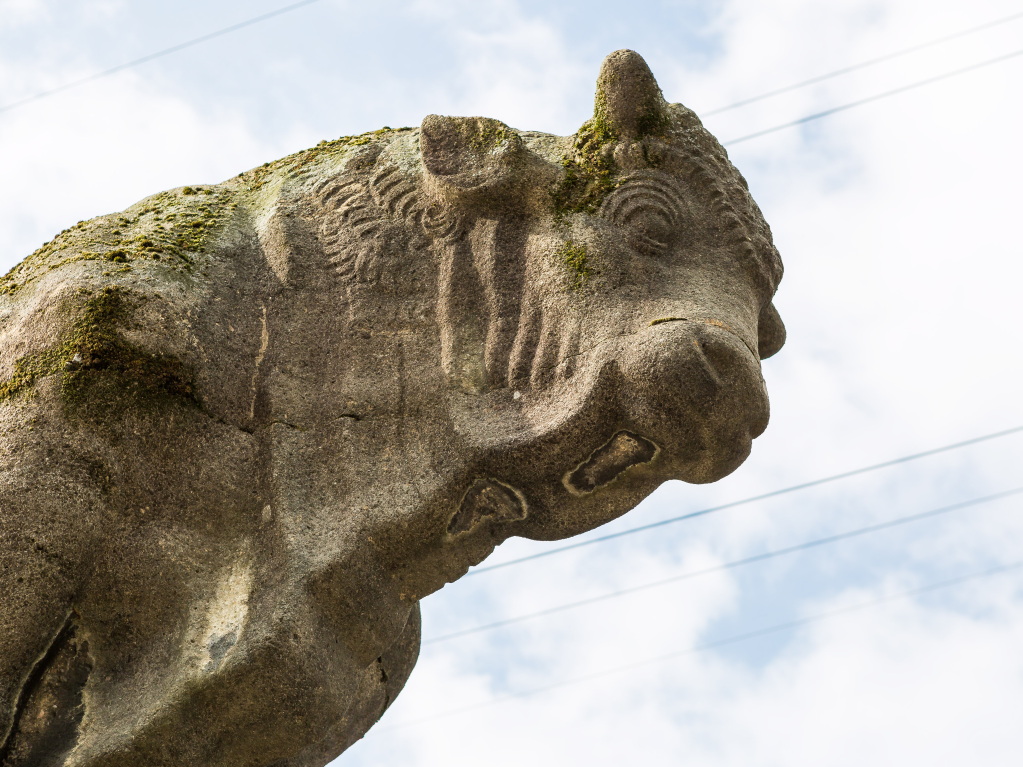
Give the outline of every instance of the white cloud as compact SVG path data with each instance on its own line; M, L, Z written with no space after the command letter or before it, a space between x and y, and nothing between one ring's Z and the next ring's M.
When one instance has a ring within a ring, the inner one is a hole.
M627 761L666 766L684 761L714 767L849 765L907 763L959 766L972 755L989 765L1012 765L1022 740L1017 724L1023 698L1018 679L1023 667L1015 649L1023 632L1018 583L1008 578L963 586L967 600L986 606L981 617L914 601L896 601L867 612L849 614L812 625L787 638L780 654L762 669L725 662L709 653L684 656L527 698L513 699L444 718L435 715L488 699L486 676L463 669L455 653L425 657L408 692L374 733L338 763L470 764L481 760L503 767L531 761L615 766ZM652 654L631 644L616 648L584 621L579 624L572 643L551 642L551 654L560 653L558 667L550 671L547 683L574 676L573 650L600 643L606 649L603 667L621 665ZM813 611L826 612L904 589L911 579L902 578L873 590L841 594L813 606ZM688 637L677 636L679 648L690 644ZM627 614L613 623L628 624Z
M45 0L4 0L0 5L0 31L17 28L18 26L36 21L43 17L47 9Z
M792 767L816 765L908 764L957 765L968 763L1010 766L1023 743L1016 723L1023 706L1019 677L1022 668L1016 650L1023 624L1019 606L1002 603L996 616L973 620L955 613L918 606L893 605L868 617L823 623L805 633L798 645L759 676L731 690L710 725L716 732L717 753L694 755L700 764L725 765L783 764ZM741 738L728 737L739 731Z
M274 147L256 140L239 114L202 114L180 98L152 90L144 79L131 72L126 72L4 114L0 120L0 160L8 180L0 189L0 270L4 271L60 230L79 220L119 210L146 196L180 184L217 182L282 153L287 137Z
M456 95L459 103L451 104L452 108L498 118L518 128L563 133L574 131L587 115L569 107L577 104L579 92L592 91L596 73L587 71L570 42L570 31L559 28L535 14L526 13L514 0L500 0L483 4L461 0L454 2L420 1L412 4L413 11L437 25L451 42L450 52L461 64L456 82L447 84L447 90Z

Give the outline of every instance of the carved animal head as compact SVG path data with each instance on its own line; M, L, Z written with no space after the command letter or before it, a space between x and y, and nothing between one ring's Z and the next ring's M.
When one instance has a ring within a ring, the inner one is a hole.
M401 295L405 317L432 316L459 455L472 455L461 502L448 524L449 535L463 536L484 527L489 545L511 534L550 539L578 533L624 513L666 478L709 483L736 469L768 422L768 402L759 362L783 346L784 328L771 300L783 272L768 226L723 148L684 105L666 103L646 63L633 51L618 51L607 58L598 81L594 116L569 138L517 131L493 119L428 116L420 128L348 165L366 170L320 187L326 212L320 230L343 274L352 280L350 309L354 323L395 313L395 285L425 272L419 284L437 307L415 310L416 296Z

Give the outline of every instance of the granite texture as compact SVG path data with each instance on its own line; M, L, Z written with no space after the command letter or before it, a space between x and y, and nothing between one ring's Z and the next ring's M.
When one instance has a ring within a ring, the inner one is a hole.
M598 79L594 116L571 137L516 130L487 118L426 116L419 128L381 131L327 142L216 185L179 188L70 228L14 268L0 283L0 760L3 767L320 767L362 736L399 692L417 659L420 599L458 578L509 536L548 540L577 535L624 514L666 479L711 482L736 469L768 422L768 401L759 363L783 345L784 329L771 301L783 269L767 225L725 152L688 108L666 102L644 61L630 50L609 55Z

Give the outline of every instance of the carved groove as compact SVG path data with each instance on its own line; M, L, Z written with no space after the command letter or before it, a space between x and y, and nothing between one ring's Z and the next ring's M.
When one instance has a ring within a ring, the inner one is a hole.
M71 612L50 645L31 671L19 696L10 733L0 749L0 763L5 767L42 767L63 763L63 757L73 748L78 737L78 729L84 714L82 692L91 671L87 642L77 636L76 617Z
M453 535L470 531L484 520L491 519L498 522L507 522L525 519L528 513L527 503L521 493L510 485L494 479L477 479L464 494L458 510L449 522L448 532Z
M572 471L565 475L563 482L567 489L575 495L588 494L599 488L611 483L631 467L652 461L659 452L658 446L642 436L624 430L618 432L606 443L593 452L589 458Z

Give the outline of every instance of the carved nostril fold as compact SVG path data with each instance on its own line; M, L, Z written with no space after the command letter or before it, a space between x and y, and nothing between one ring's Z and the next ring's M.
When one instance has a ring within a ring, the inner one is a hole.
M649 327L673 323L684 323L687 328L691 328L702 344L702 339L710 337L710 339L721 338L720 333L725 333L742 343L759 363L760 358L757 351L739 332L720 320L711 318L691 319L684 317L669 316L655 319L648 323Z
M715 393L722 388L722 368L717 364L712 354L708 354L708 347L712 346L706 343L704 339L698 337L692 341L692 346L695 351L695 357L703 372L711 384Z
M732 344L726 342L722 339L710 337L711 334L702 328L698 333L697 343L706 365L712 371L716 381L720 384L721 378L733 372L737 365L742 364L742 360L738 358L737 351Z
M676 381L675 391L682 390L690 403L701 408L707 408L727 394L727 401L742 400L759 401L761 380L759 374L759 361L745 340L737 333L720 322L673 318L656 323L671 322L653 342L660 348L661 370ZM735 402L740 411L745 412L746 408Z

